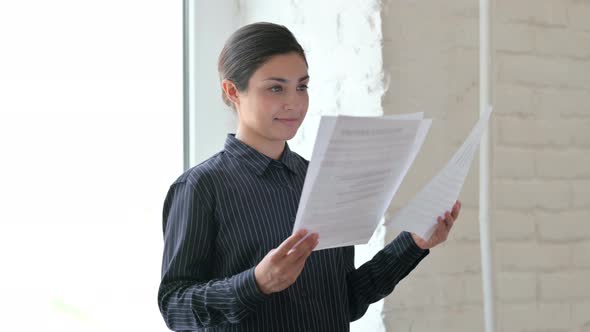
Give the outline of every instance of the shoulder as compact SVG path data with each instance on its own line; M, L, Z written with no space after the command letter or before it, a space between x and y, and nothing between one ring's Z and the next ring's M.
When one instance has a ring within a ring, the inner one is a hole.
M172 183L171 187L186 186L197 192L203 194L203 193L210 197L213 191L213 188L223 172L227 170L228 164L227 158L222 150L206 160L187 170L183 173Z

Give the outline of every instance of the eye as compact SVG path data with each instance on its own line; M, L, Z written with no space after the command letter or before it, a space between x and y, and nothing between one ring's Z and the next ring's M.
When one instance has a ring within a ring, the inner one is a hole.
M282 87L280 86L272 86L272 87L268 89L272 92L280 92L282 91Z
M308 86L304 84L302 86L301 84L298 88L299 91L304 91L308 90Z

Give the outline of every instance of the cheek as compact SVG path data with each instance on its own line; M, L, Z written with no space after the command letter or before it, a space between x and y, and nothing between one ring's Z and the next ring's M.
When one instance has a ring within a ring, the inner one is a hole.
M280 99L275 96L270 96L262 94L256 98L256 105L253 105L256 112L258 118L268 118L275 114L277 109L279 109L281 103Z
M263 95L261 95L258 99L258 105L260 109L263 109L269 111L276 109L277 105L281 105L280 99L275 96Z
M259 94L255 95L251 95L247 102L245 115L248 119L246 121L253 125L259 124L260 125L266 125L273 120L273 116L280 105L280 101L275 98L271 96L267 96L263 94Z

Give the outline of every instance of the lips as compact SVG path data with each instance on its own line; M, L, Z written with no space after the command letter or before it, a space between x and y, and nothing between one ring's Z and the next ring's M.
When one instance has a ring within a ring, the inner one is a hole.
M279 121L279 122L284 124L287 125L294 125L298 123L299 121L299 119L295 118L276 118L275 120Z

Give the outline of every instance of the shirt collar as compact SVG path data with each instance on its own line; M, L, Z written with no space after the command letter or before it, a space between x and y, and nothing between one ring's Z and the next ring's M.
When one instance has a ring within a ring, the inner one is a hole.
M299 173L299 169L297 167L297 158L294 152L291 151L287 143L285 141L285 146L282 154L279 160L275 161L271 158L261 153L252 147L237 139L233 133L227 135L224 147L224 150L241 161L247 164L258 175L262 175L264 172L272 162L276 162L281 163L287 167L291 171L295 173Z

